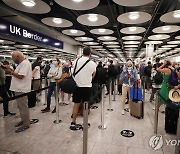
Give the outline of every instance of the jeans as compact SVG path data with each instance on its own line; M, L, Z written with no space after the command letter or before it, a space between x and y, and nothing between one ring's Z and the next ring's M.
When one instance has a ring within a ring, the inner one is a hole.
M1 85L0 88L0 95L3 99L3 105L4 115L8 114L9 110L8 112L8 105L9 101L8 100L8 96L7 91L5 85Z
M51 97L53 93L55 90L55 88L56 82L50 82L50 85L48 86L52 86L48 89L47 100L47 108L50 109L51 99Z

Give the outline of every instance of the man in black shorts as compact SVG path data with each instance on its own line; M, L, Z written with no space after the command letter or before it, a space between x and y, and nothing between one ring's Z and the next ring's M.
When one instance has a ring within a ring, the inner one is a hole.
M77 87L76 91L73 94L73 100L74 104L73 109L73 115L71 124L70 129L72 130L76 130L76 119L80 104L80 102L90 101L88 100L90 100L92 83L92 78L94 77L96 69L96 64L92 61L90 60L75 77L74 80L76 81ZM75 72L89 59L91 55L91 51L89 47L85 47L83 50L83 55L81 58L77 59L74 61L73 68L76 63L77 60L78 60L77 65ZM72 71L73 72L75 70L72 70Z

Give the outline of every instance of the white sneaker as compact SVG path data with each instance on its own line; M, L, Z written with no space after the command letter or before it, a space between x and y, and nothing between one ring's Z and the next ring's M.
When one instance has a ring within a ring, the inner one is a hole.
M126 114L125 113L123 109L122 111L122 115Z

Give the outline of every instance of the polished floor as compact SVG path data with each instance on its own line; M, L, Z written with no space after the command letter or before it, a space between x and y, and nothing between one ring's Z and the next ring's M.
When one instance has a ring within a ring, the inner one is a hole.
M158 133L163 135L164 143L163 147L159 150L153 151L149 145L149 141L150 137L154 135L153 131L154 119L154 110L152 110L155 104L148 102L149 94L146 94L145 110L144 119L140 120L130 116L128 112L125 113L125 115L121 115L121 96L117 94L116 101L112 101L112 107L114 110L113 112L107 111L108 105L108 97L106 98L105 107L105 123L108 129L102 130L98 129L98 125L100 125L101 121L101 111L100 106L102 105L97 103L98 109L91 109L91 112L89 116L89 121L91 125L88 131L88 154L175 154L175 147L170 145L165 145L165 139L174 139L177 137L174 135L170 135L165 133L164 128L164 114L159 113L159 120ZM30 109L31 118L38 118L39 122L31 125L30 129L20 133L15 133L15 123L19 121L19 117L18 112L15 101L12 101L10 104L11 111L17 112L17 115L14 117L8 117L4 118L2 115L2 104L0 104L0 154L81 154L83 151L83 143L82 139L83 135L82 130L76 131L71 131L69 128L71 120L71 115L73 102L66 106L59 106L61 123L57 124L53 124L54 119L55 121L56 114L48 113L41 113L41 109L45 108L44 101L44 93L41 97L41 102L38 103L36 107ZM131 138L128 138L121 136L120 132L125 129L132 130L135 134L135 136ZM55 105L54 97L52 97L52 106L51 111ZM78 117L77 122L82 123L83 119L82 117Z

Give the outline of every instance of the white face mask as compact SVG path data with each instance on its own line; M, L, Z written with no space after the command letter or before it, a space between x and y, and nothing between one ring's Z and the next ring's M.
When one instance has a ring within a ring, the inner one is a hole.
M57 61L52 61L52 64L55 65L57 64Z

